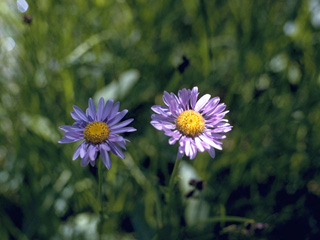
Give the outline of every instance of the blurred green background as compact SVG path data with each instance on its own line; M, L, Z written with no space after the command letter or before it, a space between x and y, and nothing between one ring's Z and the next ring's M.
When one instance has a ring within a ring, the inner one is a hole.
M121 109L130 109L127 118L134 117L133 127L139 130L126 136L131 142L127 144L126 160L112 156L112 169L104 172L105 219L103 229L104 239L320 239L320 52L320 0L259 1L249 0L108 0L40 0L15 1L1 0L0 8L0 239L97 239L97 225L99 217L97 170L91 167L81 168L79 159L72 162L72 156L77 144L60 145L56 143L63 134L57 126L73 124L70 114L73 103L85 110L89 97L121 100ZM150 125L151 105L162 104L162 94L164 90L177 93L179 89L198 86L201 95L208 93L220 97L230 111L227 117L234 127L224 141L224 151L218 151L214 160L206 153L199 154L195 160L184 159L180 169L180 181L175 192L175 203L168 221L164 213L164 197L176 156L178 146L169 146L167 137ZM204 180L205 184L202 190L196 190L190 198L185 195L193 188L188 183L191 179ZM218 221L227 215L253 219L254 223L236 221Z

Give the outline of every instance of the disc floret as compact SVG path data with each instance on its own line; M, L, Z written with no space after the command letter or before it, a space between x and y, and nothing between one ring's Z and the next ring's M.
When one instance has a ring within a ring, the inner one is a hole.
M188 110L183 112L177 117L176 124L177 129L184 135L191 137L195 137L203 133L205 126L205 121L201 114L193 110Z
M109 126L104 122L102 122L96 121L98 122L93 122L88 124L84 130L84 137L86 141L91 143L96 144L101 143L107 140L109 136L110 132Z

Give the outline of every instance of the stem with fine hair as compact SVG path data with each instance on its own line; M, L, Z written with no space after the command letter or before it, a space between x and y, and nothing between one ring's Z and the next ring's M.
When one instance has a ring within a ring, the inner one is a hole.
M99 191L100 207L100 216L99 233L99 240L103 239L102 238L103 219L103 200L102 189L103 177L102 170L103 168L102 161L99 161L98 171L99 185Z
M169 225L171 221L174 221L174 217L172 209L173 206L174 188L176 182L176 178L178 173L178 171L182 158L181 158L177 160L176 160L169 182L168 196L167 200L168 200L166 208L166 213L168 220Z
M171 177L169 183L169 195L170 193L169 197L170 195L169 199L170 199L173 191L173 189L175 182L176 174L177 176L179 166L182 159L181 157L180 159L179 159L175 162L173 171L171 175Z

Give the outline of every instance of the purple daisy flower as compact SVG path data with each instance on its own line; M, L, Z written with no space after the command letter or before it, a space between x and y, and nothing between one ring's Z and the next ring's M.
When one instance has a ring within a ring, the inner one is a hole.
M197 86L191 90L183 89L179 91L177 96L173 93L164 92L163 99L164 103L168 106L162 106L156 105L151 108L156 114L152 114L152 119L151 123L156 129L164 131L165 135L170 136L169 144L172 145L179 141L179 148L177 156L177 159L183 158L184 154L190 158L191 160L195 158L198 151L203 152L207 150L213 159L215 156L215 149L222 150L222 143L220 140L226 138L226 136L222 134L231 131L232 127L224 117L229 111L224 111L227 106L223 103L219 104L220 98L218 97L211 98L211 95L206 94L197 100L199 94Z
M58 143L69 143L81 140L85 140L76 149L73 156L73 160L77 159L80 155L81 161L81 166L86 166L90 163L93 167L95 165L95 161L101 153L103 163L107 169L111 169L111 162L109 154L109 151L123 159L126 157L120 148L126 149L125 145L128 140L117 134L120 133L137 131L132 127L127 127L134 119L129 119L119 123L129 110L125 110L118 112L120 105L119 101L115 103L112 99L108 100L104 105L104 99L100 98L97 109L97 111L93 101L90 97L86 114L78 107L74 105L71 115L75 122L72 126L62 126L59 128L65 132L64 137Z

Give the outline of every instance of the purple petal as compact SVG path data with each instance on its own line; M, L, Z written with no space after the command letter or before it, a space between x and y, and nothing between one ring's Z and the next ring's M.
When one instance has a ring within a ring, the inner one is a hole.
M163 98L163 102L168 106L169 106L171 98L170 94L168 92L164 91Z
M80 149L80 157L83 158L85 158L83 157L87 154L87 150L88 144L85 142L83 142Z
M111 152L123 159L125 158L125 155L124 154L119 147L117 147L114 143L110 142L109 143L111 150Z
M198 91L198 87L193 87L192 91L191 89L190 100L191 108L194 109L196 104L198 95L199 95Z
M82 119L77 115L79 114L77 114L73 111L70 112L70 113L73 119L77 121L82 121Z
M109 118L107 119L112 119L116 114L118 111L120 106L120 102L119 101L115 103L112 109L110 115L109 113Z
M220 98L219 97L215 97L211 99L210 99L206 105L203 110L203 114L205 114L214 110L218 104L220 100Z
M180 146L178 151L176 160L177 160L181 159L184 155L184 152L183 147Z
M183 89L178 92L178 96L179 98L184 111L189 109L189 98L190 98L188 90L184 89Z
M226 106L226 105L222 103L218 105L214 110L207 113L206 115L208 116L212 116L213 114L217 114L225 110Z
M113 99L109 99L106 104L103 110L103 113L101 119L102 117L102 121L105 121L111 111L111 110L113 106L113 101L114 103Z
M127 120L126 120L118 124L111 127L109 125L111 131L112 130L113 130L124 127L130 124L134 119L132 118Z
M197 102L195 106L194 110L198 112L202 110L202 108L206 105L209 100L211 96L210 94L206 94L200 98Z
M89 106L87 110L88 115L94 120L96 120L96 110L95 105L92 99L93 98L89 98L88 105Z
M79 157L81 148L83 143L81 143L77 148L74 153L73 156L72 160L75 160Z
M84 128L82 128L71 126L66 125L64 126L60 126L59 129L64 130L62 131L69 132L73 131L78 132L76 131L83 132L84 130Z
M109 147L105 144L100 144L100 151L102 159L103 164L105 165L108 170L111 169L112 165L109 154L108 155L108 151Z
M82 108L81 110L78 106L74 105L73 107L75 114L77 114L80 119L84 121L88 122L88 119L84 112L83 113Z
M215 150L212 146L212 149L211 147L209 151L208 151L211 157L214 158L215 158Z
M128 110L127 111L126 109L122 111L117 113L109 122L107 122L109 127L110 127L122 120L123 117L127 114Z
M202 144L201 139L200 141L199 137L195 137L195 144L197 148L200 152L204 152L205 150L203 145Z
M206 135L204 134L202 134L199 136L201 140L202 140L208 144L212 147L216 148L217 149L222 150L221 144L220 146L217 142L217 140L211 139Z
M64 137L58 141L58 143L63 144L75 142L81 139L71 139Z
M96 146L94 145L92 145L90 144L87 150L87 154L89 155L90 160L94 161L97 157L98 153L98 150Z
M104 108L104 99L101 97L98 104L97 113L97 120L99 121L103 121L102 116Z
M155 105L151 107L151 110L158 114L167 115L169 115L166 113L170 111L169 110L168 107L157 105Z
M186 142L184 143L186 143L185 148L185 152L186 156L190 157L188 156L190 156L191 148L190 143L190 139L188 138L186 138Z
M83 158L81 160L81 166L84 167L88 165L90 161L90 159L88 155L88 154Z
M197 153L197 149L196 147L193 139L191 139L190 142L190 160L192 160L196 157Z
M124 128L116 129L111 132L115 134L127 132L132 132L136 131L136 129L132 127L126 127Z
M169 109L172 114L174 117L178 117L178 115L183 111L179 111L177 102L175 100L171 99L169 106Z

